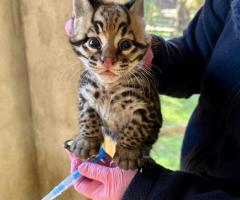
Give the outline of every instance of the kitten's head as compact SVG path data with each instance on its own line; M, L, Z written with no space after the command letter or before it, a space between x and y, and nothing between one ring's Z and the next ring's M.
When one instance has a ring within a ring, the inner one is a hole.
M117 82L120 78L125 76L132 72L136 67L142 64L145 55L148 47L145 35L143 17L143 0L131 0L130 2L123 4L112 3L99 0L73 0L74 20L73 28L71 33L70 40L74 50L82 61L86 69L92 72L105 84L109 84Z

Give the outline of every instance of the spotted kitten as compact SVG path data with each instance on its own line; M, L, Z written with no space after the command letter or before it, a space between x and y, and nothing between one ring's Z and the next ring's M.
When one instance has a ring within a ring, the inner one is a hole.
M143 0L133 0L125 4L121 4L92 0L74 0L73 5L75 18L72 32L70 38L70 42L74 50L85 67L85 71L81 76L79 90L80 134L76 136L71 147L72 151L83 160L97 154L103 141L103 134L109 134L117 143L114 159L121 168L126 169L134 169L148 166L153 163L149 155L151 149L153 144L157 139L162 122L159 99L158 94L154 86L150 70L144 67L143 60L148 48L147 42L144 29L143 14Z

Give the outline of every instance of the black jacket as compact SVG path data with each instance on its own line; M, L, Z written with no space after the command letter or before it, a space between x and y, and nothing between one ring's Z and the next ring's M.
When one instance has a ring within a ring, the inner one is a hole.
M132 182L123 199L146 199L179 200L183 199L196 200L204 200L211 199L221 200L240 199L240 0L207 0L205 4L197 14L182 37L166 41L160 37L154 36L153 43L154 58L153 63L156 67L152 67L156 77L159 81L159 93L182 98L180 97L188 97L193 94L200 93L200 97L199 102L190 120L185 136L182 149L181 162L181 171L175 172L165 169L160 166L154 170L139 172Z

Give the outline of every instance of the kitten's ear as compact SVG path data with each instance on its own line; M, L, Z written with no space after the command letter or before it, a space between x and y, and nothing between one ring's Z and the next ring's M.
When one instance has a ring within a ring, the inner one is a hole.
M129 11L134 13L135 14L141 16L139 17L144 17L144 0L131 0L125 4L125 6Z
M74 17L78 17L83 16L83 15L93 11L93 9L100 5L101 1L102 0L73 0L73 11Z

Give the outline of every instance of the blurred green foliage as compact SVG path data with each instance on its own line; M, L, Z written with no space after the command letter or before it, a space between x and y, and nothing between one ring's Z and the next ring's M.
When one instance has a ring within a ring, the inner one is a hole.
M204 2L204 0L176 0L172 2L172 6L167 8L164 4L165 3L166 5L167 0L163 1L165 0L148 0L149 1L145 1L145 20L147 24L147 29L152 32L156 30L160 31L161 32L163 30L167 30L170 35L170 37L175 37L181 35L182 31L186 28L191 19L199 9ZM163 37L166 35L159 34L163 36Z
M161 9L160 8L156 6L156 0L146 0L148 1L144 1L144 5L145 9L144 7L145 13L145 21L149 24L155 25L154 24L155 22L157 17L161 12L160 13Z
M163 120L163 128L170 127L186 126L191 114L196 106L198 99L199 95L195 95L188 99L178 99L165 96L160 97L161 101ZM183 132L170 132L165 135L160 135L159 139L154 145L152 150L151 155L156 162L170 169L175 170L179 169L180 155L181 146L183 138Z
M166 39L181 35L182 30L185 28L191 19L200 7L203 4L204 0L177 0L175 8L169 9L164 9L160 4L156 5L158 0L146 0L145 3L145 19L147 26L147 30L151 33L156 35L160 35ZM163 128L168 127L186 126L191 114L197 103L198 99L198 95L195 95L188 99L179 99L163 96L161 96L161 101L163 120ZM155 144L152 150L151 155L156 162L170 169L174 170L179 169L180 151L184 133L180 132L174 132L175 130L173 128L173 132L163 135L162 136L160 132L160 136L158 140Z
M174 133L170 135L168 135L160 136L160 137L156 143L155 143L151 152L151 155L154 160L159 164L160 164L165 167L170 169L175 170L179 169L180 157L180 151L183 138L183 135L178 133L179 134Z
M198 99L198 95L195 95L188 99L180 99L163 96L160 97L161 101L162 110L163 118L163 127L170 126L185 126L187 123L192 112L194 108L197 103Z

